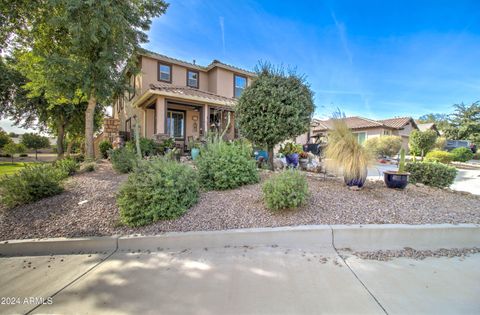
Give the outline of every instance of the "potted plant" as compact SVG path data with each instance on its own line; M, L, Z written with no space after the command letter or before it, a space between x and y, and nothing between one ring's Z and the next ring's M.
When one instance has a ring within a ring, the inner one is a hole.
M302 151L299 155L299 162L300 166L302 169L306 169L309 162L309 154L306 152Z
M390 188L403 189L407 186L408 182L408 178L410 174L407 172L405 172L405 150L402 148L400 152L400 158L398 171L385 171L384 174L384 181L387 187Z
M368 172L367 168L372 159L370 152L358 142L357 138L350 130L342 119L334 119L333 128L329 133L328 138L328 143L325 150L325 155L326 163L329 168L334 168L343 173L344 181L347 186L362 188L366 180Z
M189 148L192 160L196 160L200 153L200 142L197 140L194 139L190 140L188 144L188 148Z
M287 165L287 167L291 167L295 168L298 166L299 158L299 154L303 151L300 145L298 145L292 142L287 142L281 147L280 152L280 153L284 154L286 159Z

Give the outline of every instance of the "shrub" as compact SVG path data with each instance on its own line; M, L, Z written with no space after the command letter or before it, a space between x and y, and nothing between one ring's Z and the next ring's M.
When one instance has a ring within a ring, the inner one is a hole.
M95 171L96 167L96 163L94 162L90 162L83 164L81 168L81 171L86 172L91 172Z
M252 147L240 142L227 143L221 140L213 140L201 149L200 155L195 162L199 172L199 177L203 186L208 189L222 190L235 188L244 185L258 182L259 178L255 161L252 157Z
M28 157L28 154L26 153L23 153L19 154L19 157Z
M453 155L449 152L445 151L440 151L436 150L438 151L432 151L428 153L427 154L425 158L426 163L427 162L437 162L445 164L447 164L451 163L453 159Z
M406 166L406 171L410 173L409 180L412 183L422 183L429 186L442 188L450 186L454 182L457 172L457 170L453 167L445 165L441 163L421 162L414 163L408 163Z
M372 158L369 151L357 141L357 137L353 134L344 121L340 119L334 119L334 127L328 134L329 139L328 144L325 150L325 156L327 160L327 166L338 171L342 170L345 182L347 183L356 182L362 183L366 181L368 169L367 168Z
M130 226L141 226L158 220L175 218L183 214L193 205L197 202L199 191L199 187L196 173L192 168L187 165L161 158L157 158L147 161L140 161L134 172L129 175L128 180L121 186L117 200L120 210L121 221Z
M72 157L75 162L80 163L84 162L85 160L85 156L82 154L76 154L78 155L73 155Z
M476 160L480 160L480 152L479 154L478 152L474 154L473 159Z
M99 149L104 159L108 158L108 151L112 149L113 148L111 143L107 140L102 140L99 145Z
M444 150L447 143L447 139L444 137L437 137L436 142L435 140L434 148L438 150Z
M453 160L456 161L462 162L466 162L472 159L473 159L474 155L470 148L462 147L458 148L456 148L451 151L451 153L453 156Z
M435 131L431 130L424 131L414 130L410 135L409 139L409 143L410 153L419 156L424 157L426 153L428 153L434 146L436 142L437 137L437 133Z
M402 141L401 137L397 136L382 136L368 139L365 144L365 147L376 156L386 157L390 157L394 156L398 154L400 150L402 145Z
M137 157L134 151L126 147L122 147L117 149L109 150L109 155L111 160L112 166L115 170L121 173L127 173L131 172L137 163Z
M142 157L160 155L158 154L164 153L164 149L161 144L159 144L153 140L152 139L144 138L140 138L140 149ZM128 141L125 146L134 152L136 152L136 145L135 140L131 140L133 141Z
M58 194L63 191L62 180L65 176L62 170L56 168L49 164L37 164L35 165L28 165L14 174L1 177L0 182L0 202L10 208L15 206L32 202L51 196Z
M66 177L74 175L79 168L79 165L74 159L70 158L66 158L59 160L55 161L54 166L61 171L64 175Z
M267 208L273 210L288 209L292 209L305 204L309 195L307 182L305 176L296 170L286 170L272 177L265 182L262 187L263 195Z

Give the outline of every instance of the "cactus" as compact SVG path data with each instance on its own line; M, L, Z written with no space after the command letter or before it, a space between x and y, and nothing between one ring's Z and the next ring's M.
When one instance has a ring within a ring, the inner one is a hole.
M400 152L400 156L399 167L398 172L401 173L405 173L405 150L403 147Z

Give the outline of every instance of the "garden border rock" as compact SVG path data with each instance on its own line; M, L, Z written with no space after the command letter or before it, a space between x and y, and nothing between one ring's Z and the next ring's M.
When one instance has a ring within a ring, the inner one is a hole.
M322 249L347 248L358 251L369 250L401 249L407 247L422 249L457 248L480 247L480 225L474 224L437 224L433 225L312 225L288 227L241 229L217 231L173 232L152 236L116 236L68 239L64 238L20 240L4 241L0 243L0 256L23 256L104 252L148 250L154 251L163 250L177 250L237 246L275 246L311 248Z

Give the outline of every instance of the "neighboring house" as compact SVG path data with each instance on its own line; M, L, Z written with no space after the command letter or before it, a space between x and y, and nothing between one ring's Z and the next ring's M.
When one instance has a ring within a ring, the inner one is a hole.
M402 137L402 147L408 150L408 146L409 136L412 131L418 128L414 120L410 117L403 117L380 120L374 120L362 117L347 117L343 119L347 125L357 137L359 143L363 143L368 139L385 135L394 135ZM311 133L314 138L326 139L327 134L333 127L333 119L327 120L314 120Z
M432 130L436 132L438 137L439 136L441 135L441 134L439 130L437 128L435 123L422 123L424 124L417 123L418 129L423 132L423 131Z
M251 83L256 74L215 60L207 66L203 66L179 60L149 51L142 50L139 55L140 74L130 77L130 85L134 89L133 93L126 93L114 102L113 111L113 117L120 120L120 132L127 140L133 135L135 123L139 124L141 136L148 138L173 137L181 148L185 147L189 140L201 138L209 131L222 131L227 128L226 136L229 140L234 138L236 134L234 108L238 98L246 87ZM231 122L227 124L229 116Z

